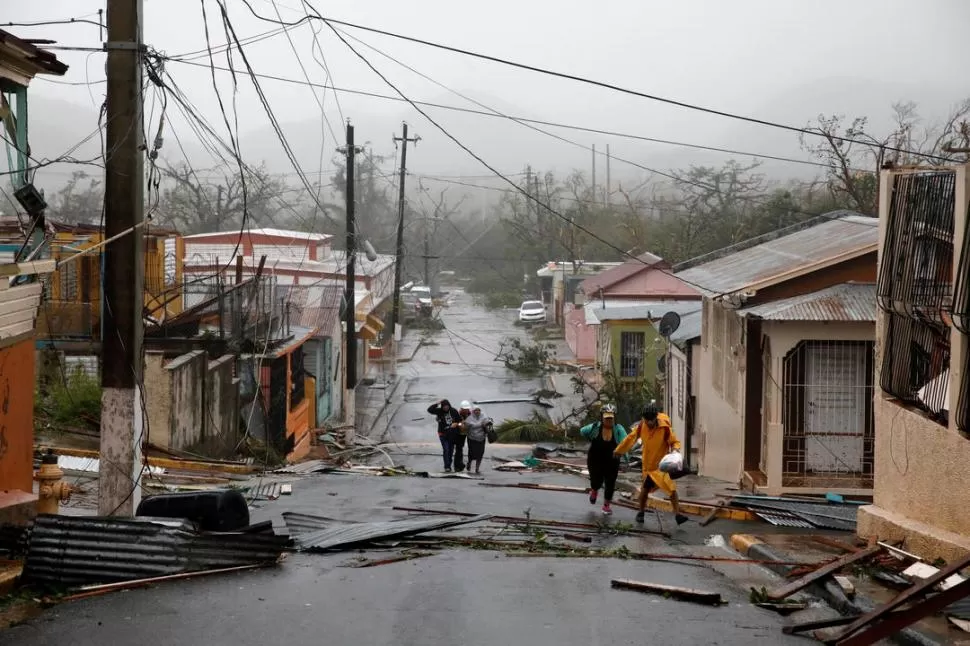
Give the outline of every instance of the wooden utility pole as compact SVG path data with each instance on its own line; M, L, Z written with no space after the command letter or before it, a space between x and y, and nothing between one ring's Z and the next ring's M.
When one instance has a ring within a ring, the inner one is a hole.
M400 294L402 275L402 269L404 257L404 224L405 202L406 157L408 141L416 144L420 137L408 138L408 128L407 123L402 123L402 137L393 137L394 142L402 142L402 148L399 183L399 197L395 268L391 329L392 337L397 340L397 328L400 318Z
M105 239L134 228L134 232L120 237L105 247L103 265L102 407L100 434L99 514L133 517L141 498L143 423L144 418L140 386L143 373L143 319L144 263L142 235L136 230L144 221L144 203L142 67L143 59L142 28L143 0L107 0L107 59L105 191Z
M346 389L353 391L357 382L357 355L355 285L355 264L357 248L356 239L355 206L355 182L356 154L363 150L354 146L354 127L348 122L346 129L346 146L343 151L346 155L346 284L345 289Z
M604 192L604 204L609 207L611 200L611 164L610 147L607 143L606 150L606 186Z
M594 143L592 146L592 199L595 204L596 198L597 187L596 174L596 147Z

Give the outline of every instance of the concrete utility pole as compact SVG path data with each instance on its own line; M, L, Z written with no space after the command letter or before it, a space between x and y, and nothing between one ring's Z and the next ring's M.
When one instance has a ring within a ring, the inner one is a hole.
M121 237L104 248L104 259L102 363L101 369L102 403L100 442L99 515L134 516L141 497L143 410L140 387L143 373L143 319L144 263L142 235L136 230L144 221L144 203L142 67L143 59L142 30L143 0L107 0L107 53L105 213L105 237L109 238L135 227L135 232Z
M597 187L596 176L596 147L593 143L592 148L592 198L595 204Z
M346 359L346 390L353 390L357 382L357 348L355 308L355 264L357 248L356 241L355 206L355 180L356 154L363 150L354 146L354 127L348 123L346 130L346 147L341 151L346 153L346 267L345 306L346 345L345 349Z
M391 332L395 341L398 335L397 328L400 317L400 294L402 275L402 268L404 256L404 224L405 202L406 157L408 142L412 142L416 145L421 137L408 138L408 128L407 123L402 123L402 136L391 138L396 142L400 141L402 145L399 185L398 225L397 229L396 252Z

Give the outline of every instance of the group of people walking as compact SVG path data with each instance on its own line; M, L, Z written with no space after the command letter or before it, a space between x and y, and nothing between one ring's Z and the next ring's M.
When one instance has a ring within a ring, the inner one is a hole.
M428 413L436 417L438 426L437 430L442 449L444 468L445 472L461 472L466 470L464 448L467 440L468 452L467 471L479 474L489 433L492 426L492 420L483 414L480 406L472 404L466 400L461 402L460 407L456 410L447 399L443 399L428 407Z
M603 514L611 514L616 482L619 473L621 456L629 452L639 440L641 444L642 478L636 522L643 523L649 494L658 489L668 494L678 525L689 519L680 513L679 500L671 472L661 469L661 462L668 454L681 452L681 444L673 430L669 416L660 412L655 405L649 404L642 409L640 420L635 423L629 431L616 421L616 407L610 403L602 406L599 420L581 428L580 434L590 442L587 457L590 485L589 502L596 505L601 487L604 491Z

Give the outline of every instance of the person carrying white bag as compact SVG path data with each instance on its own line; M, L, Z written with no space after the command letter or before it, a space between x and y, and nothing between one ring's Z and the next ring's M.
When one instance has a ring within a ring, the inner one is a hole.
M659 412L655 405L649 404L643 408L641 420L635 424L623 442L615 449L614 454L618 456L627 453L635 444L638 439L641 441L643 482L639 499L639 511L636 516L636 522L643 523L649 493L657 489L663 490L669 496L677 524L680 525L689 519L680 513L679 500L674 482L670 475L683 469L683 458L681 452L681 444L673 430L670 419L667 415Z

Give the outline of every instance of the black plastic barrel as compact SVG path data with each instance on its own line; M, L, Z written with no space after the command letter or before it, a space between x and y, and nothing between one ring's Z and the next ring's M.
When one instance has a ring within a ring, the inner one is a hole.
M195 522L202 531L234 531L247 527L250 523L248 506L245 498L238 490L222 490L218 491L160 494L146 498L138 505L136 516L143 516L167 518L184 518Z

